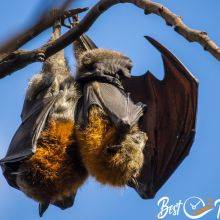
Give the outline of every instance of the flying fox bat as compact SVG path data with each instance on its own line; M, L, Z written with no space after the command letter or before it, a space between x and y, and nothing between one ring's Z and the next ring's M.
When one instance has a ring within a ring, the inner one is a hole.
M60 51L49 58L44 62L42 71L31 79L27 91L21 116L22 122L12 140L5 158L1 160L1 164L4 175L10 185L22 191L29 197L39 202L39 213L41 217L47 208L51 203L63 209L72 207L77 190L83 183L87 176L87 172L82 163L73 136L75 126L74 117L75 106L79 96L74 78L70 74L69 68L64 56L64 51ZM51 41L56 40L60 35L61 28L59 20L55 25Z
M77 125L75 130L76 140L79 147L83 163L91 176L95 176L96 180L104 184L110 184L114 186L124 186L131 179L138 175L139 171L143 164L143 155L142 151L147 139L146 134L138 129L138 120L143 114L145 106L140 103L136 104L124 93L119 77L128 77L132 64L131 60L119 52L101 49L96 48L95 44L86 36L83 36L74 43L75 54L78 62L76 80L81 90L82 96L77 105L75 120Z
M134 188L142 198L153 198L156 193L168 179L188 154L194 140L197 108L198 82L193 76L174 55L157 41L149 37L145 37L152 45L158 49L162 56L164 64L165 76L162 81L158 80L149 72L141 76L130 76L132 64L130 59L122 54L114 51L98 49L92 41L87 37L82 37L78 43L75 42L75 51L78 62L77 75L76 79L80 86L83 95L77 104L76 119L77 126L76 133L76 139L80 149L82 160L89 173L97 179L100 183L116 186L121 186L128 185ZM81 41L81 47L78 46Z

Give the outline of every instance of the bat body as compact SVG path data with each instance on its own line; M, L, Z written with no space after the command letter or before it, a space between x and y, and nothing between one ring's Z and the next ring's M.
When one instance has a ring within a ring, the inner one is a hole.
M198 82L193 76L172 53L159 43L150 37L146 37L150 43L158 49L162 56L164 62L165 76L164 80L159 81L149 72L144 75L135 77L129 77L131 67L131 63L130 59L117 52L107 50L99 49L87 38L83 39L82 43L87 45L86 52L79 56L78 67L78 75L77 80L81 86L83 96L78 106L77 117L78 128L76 130L77 141L80 147L80 152L84 163L89 173L95 177L100 183L116 186L123 186L127 184L135 189L141 197L145 199L153 197L188 154L192 145L194 139L197 108ZM145 110L144 105L147 106Z
M76 139L79 146L83 162L89 173L93 176L100 182L104 184L109 184L115 186L124 186L129 181L137 176L143 164L143 155L142 151L145 145L147 139L146 134L138 129L138 122L143 113L145 106L140 103L134 103L124 91L120 80L123 77L129 77L130 70L132 65L130 59L117 52L101 49L96 49L84 53L79 61L76 81L81 85L83 95L77 107L78 110L75 122L79 125L76 129Z
M75 106L79 97L75 81L70 74L68 66L64 57L64 52L60 51L46 60L43 66L41 73L34 76L31 80L28 87L22 113L22 123L13 138L6 156L1 162L4 174L9 184L24 192L27 196L32 198L40 203L39 210L41 216L50 203L64 209L73 205L74 200L78 187L80 187L87 177L87 172L81 162L76 144L73 135L75 127L74 117ZM51 40L57 39L60 35L60 25L54 27L54 31Z

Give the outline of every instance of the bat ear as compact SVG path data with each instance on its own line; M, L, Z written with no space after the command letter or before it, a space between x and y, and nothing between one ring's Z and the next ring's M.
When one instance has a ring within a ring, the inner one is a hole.
M39 216L42 217L45 212L48 208L49 207L49 203L39 203Z

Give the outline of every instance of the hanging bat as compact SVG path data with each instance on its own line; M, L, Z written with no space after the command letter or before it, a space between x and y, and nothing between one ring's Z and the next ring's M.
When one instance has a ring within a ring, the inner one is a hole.
M174 55L163 46L155 40L149 37L145 37L152 45L158 49L162 56L164 64L165 76L162 81L158 80L149 72L141 76L129 77L132 65L131 60L122 54L114 51L99 49L94 44L89 38L84 36L75 45L75 51L76 55L80 50L81 55L75 56L78 60L77 82L79 83L83 95L77 106L76 117L77 128L76 133L77 142L80 147L80 151L83 162L89 173L97 179L100 183L116 186L123 186L128 185L134 188L142 198L153 198L157 192L173 173L188 154L194 140L197 108L198 82L193 76ZM81 41L81 47L78 46Z
M39 202L39 213L41 217L51 203L63 209L72 207L77 190L83 183L87 176L87 172L81 161L73 135L75 127L74 116L75 108L79 95L74 78L70 74L69 68L65 59L63 50L50 57L44 62L42 71L31 79L28 88L25 99L21 116L22 123L15 134L12 140L5 158L1 160L1 164L5 178L11 186L23 191L27 196ZM58 20L55 25L51 41L55 40L60 37L61 26Z
M109 184L115 186L122 186L126 185L128 181L134 178L138 175L144 159L142 151L145 145L147 138L145 133L139 130L138 125L138 121L143 114L145 106L140 103L135 104L123 90L120 77L129 77L132 64L131 60L119 52L101 49L96 48L95 44L86 36L82 36L79 40L74 42L75 49L75 53L78 63L76 80L81 88L82 96L77 105L77 109L75 119L77 125L75 132L77 144L78 144L83 162L90 175L94 176L96 180L104 184Z

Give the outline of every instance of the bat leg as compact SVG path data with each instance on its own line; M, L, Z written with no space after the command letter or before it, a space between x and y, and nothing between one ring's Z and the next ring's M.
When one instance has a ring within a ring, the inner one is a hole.
M39 216L42 217L43 217L44 212L45 213L49 206L49 203L39 203Z

